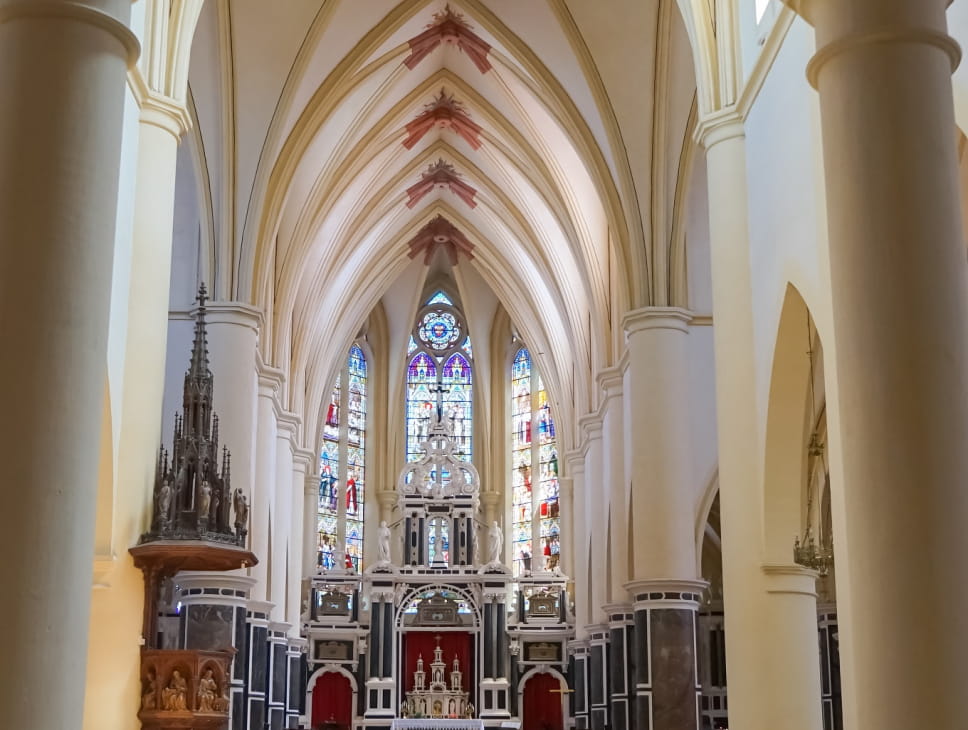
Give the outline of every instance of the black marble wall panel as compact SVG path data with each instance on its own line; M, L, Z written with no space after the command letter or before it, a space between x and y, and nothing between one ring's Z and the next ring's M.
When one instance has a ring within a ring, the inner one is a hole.
M653 664L652 679L652 730L694 730L697 726L696 707L697 685L697 660L695 648L695 631L696 612L685 608L655 608L650 611L651 659Z
M249 691L264 693L267 688L267 679L268 649L267 645L268 633L267 627L259 626L253 626L251 633L249 679Z
M383 619L383 630L381 643L382 663L382 676L386 678L394 676L392 663L394 635L393 627L394 609L392 602L384 604Z
M246 609L243 607L236 607L234 621L234 641L233 646L238 650L233 660L232 673L234 678L244 679L245 675L246 643L247 626L246 621Z
M286 688L287 678L287 648L285 644L275 643L272 646L273 659L272 664L272 683L270 701L275 704L285 705L287 694Z

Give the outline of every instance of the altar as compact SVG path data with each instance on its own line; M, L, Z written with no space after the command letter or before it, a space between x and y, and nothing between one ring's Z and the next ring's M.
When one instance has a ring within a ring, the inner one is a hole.
M482 719L461 719L439 718L423 718L421 719L394 719L391 723L391 730L483 730L484 726Z

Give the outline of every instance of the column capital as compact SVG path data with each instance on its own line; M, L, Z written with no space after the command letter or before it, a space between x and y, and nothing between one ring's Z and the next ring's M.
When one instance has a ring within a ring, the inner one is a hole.
M602 418L599 413L590 413L579 418L579 427L586 440L593 440L601 438L603 429Z
M259 397L277 398L281 390L285 380L285 375L282 370L266 364L262 358L261 353L257 351L256 364L259 392Z
M277 415L277 438L285 439L289 441L290 445L295 448L296 442L302 422L301 416L293 412L282 410Z
M619 367L610 367L599 371L596 380L600 388L604 391L606 400L621 396L623 391L624 378L623 377L623 369Z
M736 106L730 106L703 116L699 121L694 134L694 138L704 149L708 150L721 142L737 138L741 139L745 138L745 118Z
M766 592L773 594L800 594L816 598L817 593L816 588L817 571L796 564L765 564L760 567L766 578Z
M709 585L707 581L691 579L642 579L629 582L624 586L633 598L636 610L640 610L648 607L684 607L698 609L703 593Z
M208 325L221 325L228 324L249 328L257 335L265 319L262 310L241 302L213 302L206 302L206 318ZM195 320L198 307L192 307L188 309L169 310L169 320Z
M821 70L830 60L847 52L875 45L900 44L919 44L933 46L942 51L948 56L952 73L959 66L962 53L958 42L942 30L926 27L899 24L891 26L879 27L847 33L828 42L818 49L807 65L806 73L808 81L814 89L818 89L818 81Z
M627 312L622 321L622 326L628 338L640 332L653 329L669 329L687 333L689 324L693 317L692 312L683 308L671 307L647 307Z
M94 26L107 32L119 41L125 53L128 68L135 67L141 53L141 46L137 37L125 22L102 10L82 2L71 0L11 0L0 5L0 24L23 18L59 18Z
M376 495L379 503L382 507L388 510L392 509L396 504L399 496L396 490L390 489L383 489L377 491Z
M300 447L296 447L293 452L294 462L294 467L302 469L307 475L311 474L311 466L315 463L316 455L314 451Z
M158 127L170 133L176 140L180 140L181 136L190 129L192 125L191 118L184 104L139 85L136 79L140 79L143 85L143 78L134 70L128 73L131 80L130 85L140 106L140 119L141 123Z
M584 475L584 461L587 450L587 445L577 449L569 451L564 454L564 461L567 467L568 473L574 477L580 475Z
M304 495L316 497L319 491L319 476L316 471L307 469L304 481Z

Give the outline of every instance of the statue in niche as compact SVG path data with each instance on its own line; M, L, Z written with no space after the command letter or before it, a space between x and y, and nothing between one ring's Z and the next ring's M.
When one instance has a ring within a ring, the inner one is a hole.
M215 711L215 704L217 697L217 684L213 676L213 672L210 668L205 670L203 677L199 680L198 697L198 711L205 712L211 712Z
M467 719L473 719L475 710L473 703L468 702L464 709L464 717Z
M156 674L154 670L150 668L145 681L145 688L142 697L142 704L141 706L143 710L154 710L158 708L158 683Z
M210 483L206 480L202 480L199 490L199 505L198 514L200 523L206 525L208 524L212 499L212 489Z
M247 522L249 509L247 499L243 493L241 488L237 488L235 492L234 498L235 520L234 524L237 535L240 539L244 540L247 530Z
M171 518L172 486L171 481L165 478L159 488L157 498L157 507L158 521L161 529L166 529L170 526Z
M167 711L180 711L187 710L187 681L177 669L173 671L172 677L167 688L162 691L162 699L163 709Z
M380 524L378 536L378 563L390 563L390 551L391 531L384 519Z
M493 521L488 533L489 543L489 564L499 564L501 552L503 545L503 533L497 521Z

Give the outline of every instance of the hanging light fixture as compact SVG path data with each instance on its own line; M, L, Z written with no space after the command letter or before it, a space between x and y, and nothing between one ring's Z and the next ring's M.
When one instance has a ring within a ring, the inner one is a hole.
M793 561L802 566L816 571L820 577L826 577L833 562L833 551L832 542L829 537L821 534L818 541L814 534L813 523L814 483L812 466L818 458L826 474L825 453L825 444L821 441L818 431L819 426L816 411L815 380L813 353L813 340L811 319L808 311L807 316L807 325L808 345L807 354L809 365L810 420L812 430L808 446L808 464L806 524L802 542L799 536L795 537L793 552ZM821 532L819 524L817 532Z

